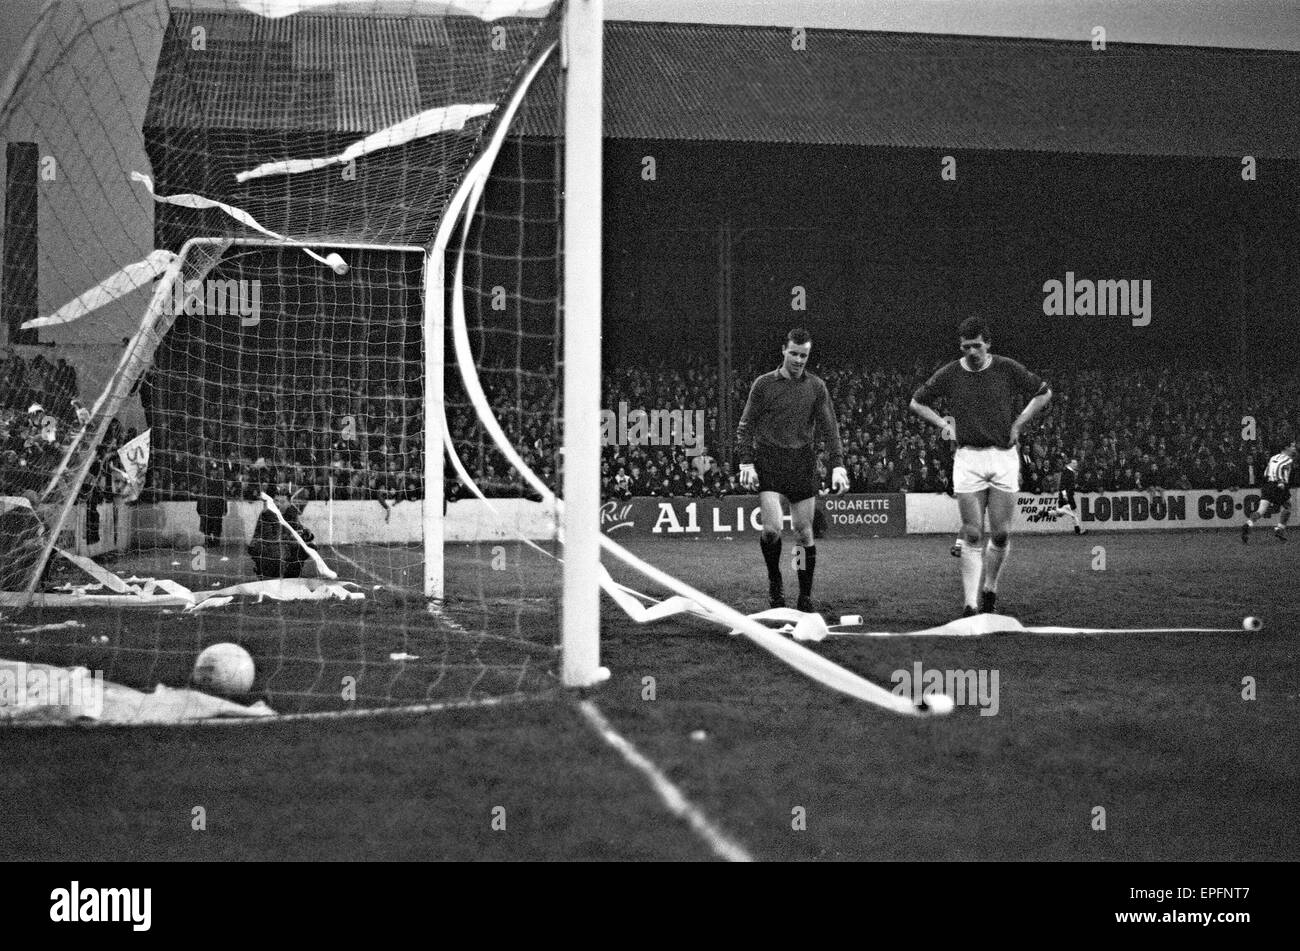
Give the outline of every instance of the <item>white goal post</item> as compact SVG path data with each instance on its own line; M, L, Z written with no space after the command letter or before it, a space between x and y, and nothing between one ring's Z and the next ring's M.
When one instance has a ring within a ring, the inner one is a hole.
M603 679L599 663L600 594L598 585L600 526L600 394L601 364L601 228L602 218L603 0L568 0L561 43L564 69L565 203L564 234L564 427L565 439L562 495L565 500L563 523L564 534L562 680L567 687L588 687Z
M599 666L600 434L600 388L591 382L600 381L603 55L603 0L568 0L563 21L560 44L563 70L564 208L562 232L564 284L563 479L560 494L564 502L561 526L564 557L561 625L562 681L566 687L594 686L608 675ZM454 200L443 218L426 262L425 293L425 505L423 513L425 597L441 599L445 596L444 575L442 487L444 483L441 424L444 417L444 365L446 254L462 212ZM430 488L437 486L438 498L433 505Z

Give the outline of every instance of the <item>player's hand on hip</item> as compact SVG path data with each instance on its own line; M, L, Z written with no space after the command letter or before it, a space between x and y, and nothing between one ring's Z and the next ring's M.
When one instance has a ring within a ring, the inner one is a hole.
M841 466L833 469L831 482L833 490L838 494L842 494L849 490L849 480L847 472L845 468Z
M1013 423L1010 430L1010 434L1008 448L1013 448L1018 444L1020 433L1020 425Z
M742 463L740 466L740 483L743 488L752 490L758 488L759 480L755 465L753 464Z

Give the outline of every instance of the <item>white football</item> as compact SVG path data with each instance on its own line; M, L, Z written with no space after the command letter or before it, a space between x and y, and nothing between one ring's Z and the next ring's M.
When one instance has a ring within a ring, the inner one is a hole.
M235 695L246 694L252 687L255 675L255 667L253 659L245 649L233 643L218 643L205 648L197 658L191 680L197 687L225 695Z

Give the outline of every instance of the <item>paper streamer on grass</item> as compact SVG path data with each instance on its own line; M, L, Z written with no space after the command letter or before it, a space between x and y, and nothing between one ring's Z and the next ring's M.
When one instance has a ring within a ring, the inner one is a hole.
M1083 636L1105 634L1198 633L1240 633L1242 628L1163 627L1155 628L1091 628L1060 626L1026 626L1014 617L996 614L980 614L966 618L960 618L941 626L907 632L842 630L843 625L832 625L823 636L836 637L892 638L907 637L974 637L998 633L1020 633L1051 636ZM815 637L806 639L819 640L823 638Z
M147 579L142 587L137 578L129 582L88 558L57 548L55 552L79 568L96 581L97 585L66 585L64 590L34 593L32 603L46 608L101 607L186 607L195 601L194 593L178 583L168 580ZM0 606L13 606L21 603L26 593L14 592L0 592ZM98 593L98 589L108 589L109 594Z
M68 620L63 622L51 623L28 627L15 629L7 633L12 633L16 635L23 635L53 630L77 629L85 627L84 623L76 620Z
M427 110L368 136L350 145L343 151L330 156L308 159L294 159L265 163L251 170L238 173L235 179L241 183L256 179L279 175L287 175L313 171L334 165L345 164L370 153L398 146L414 140L443 132L461 130L469 119L488 114L495 108L492 103L480 104L457 104Z
M274 578L251 582L241 583L197 596L191 610L205 610L226 605L236 596L255 596L260 600L266 598L277 601L361 600L365 598L364 590L355 583L343 581L327 581L315 578Z
M274 711L262 700L248 706L190 689L174 689L158 684L151 693L104 680L101 672L94 675L85 667L67 668L49 665L0 659L0 679L15 680L20 677L27 681L35 674L49 689L24 693L21 703L0 704L0 720L9 725L45 725L80 722L139 725L187 722L217 717L246 718L275 716Z
M22 329L31 329L63 324L73 322L114 301L143 287L166 271L177 256L172 252L165 250L155 250L142 260L127 265L45 317L41 317L22 323Z
M1147 628L1079 628L1059 627L1025 626L1023 632L1039 635L1084 635L1111 634L1181 633L1240 633L1242 628L1204 628L1182 627Z
M910 699L895 694L789 639L784 635L708 596L644 561L602 535L601 547L659 584L695 602L718 622L729 626L805 675L834 690L903 715L930 715L933 711L918 707Z
M649 623L679 614L686 613L702 617L707 620L715 619L694 601L679 595L673 596L661 602L654 602L648 607L639 602L632 591L615 582L604 567L600 565L600 583L602 588L632 620L638 623Z
M55 551L64 558L81 569L101 584L117 594L133 593L140 589L135 589L114 573L100 566L88 557L80 556L59 548Z

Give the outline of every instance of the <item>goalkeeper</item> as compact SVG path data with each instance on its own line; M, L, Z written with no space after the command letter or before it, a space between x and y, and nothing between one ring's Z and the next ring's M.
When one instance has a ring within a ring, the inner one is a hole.
M789 501L797 544L794 561L799 584L798 611L814 612L811 595L816 558L813 530L814 511L818 489L816 439L819 434L825 441L832 473L831 485L836 494L847 491L849 483L843 460L837 422L825 382L805 369L812 346L811 334L803 328L791 329L782 352L782 366L755 379L739 423L736 440L740 463L740 482L745 489L759 492L762 523L760 546L767 569L771 607L785 607L784 588L781 571L782 521L781 496Z
M275 578L295 578L300 577L307 554L269 507L260 514L256 523L252 541L247 550L253 561L258 579ZM301 524L299 511L292 503L288 489L282 486L277 489L274 502L286 521L302 538L304 542L310 544L314 535Z

